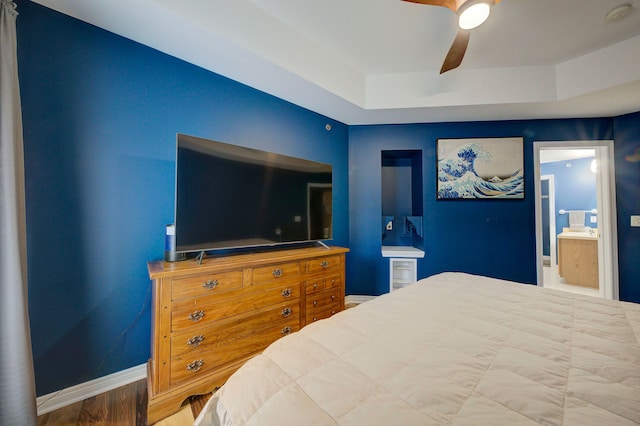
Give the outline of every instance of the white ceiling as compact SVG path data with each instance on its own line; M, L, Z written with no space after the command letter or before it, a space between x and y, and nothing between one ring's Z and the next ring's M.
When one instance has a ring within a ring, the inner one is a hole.
M539 152L540 163L548 163L553 162L575 160L573 159L590 158L595 157L595 149L585 149L576 148L572 149L541 149Z
M365 124L613 116L640 111L640 0L503 0L495 6L487 22L472 31L470 43L462 66L441 76L438 72L457 31L455 14L443 7L429 6L395 0L108 0L34 0L39 3L347 124ZM635 10L620 22L605 22L605 13L622 3L631 4Z

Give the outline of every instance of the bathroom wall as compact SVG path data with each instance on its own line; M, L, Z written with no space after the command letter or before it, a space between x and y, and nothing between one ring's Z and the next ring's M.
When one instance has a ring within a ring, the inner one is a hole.
M541 175L554 175L555 187L555 210L556 228L555 235L561 233L563 228L569 226L569 214L560 214L558 210L589 210L597 208L596 185L596 174L591 171L590 167L594 157L585 158L563 161L544 163L540 165ZM593 228L597 228L597 224L590 221L592 216L597 218L596 214L585 213L585 225Z

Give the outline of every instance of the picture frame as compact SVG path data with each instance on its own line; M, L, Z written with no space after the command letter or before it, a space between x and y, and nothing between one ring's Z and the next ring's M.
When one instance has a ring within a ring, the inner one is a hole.
M524 199L524 144L523 137L501 137L491 138L437 139L437 186L436 190L437 200L518 199Z

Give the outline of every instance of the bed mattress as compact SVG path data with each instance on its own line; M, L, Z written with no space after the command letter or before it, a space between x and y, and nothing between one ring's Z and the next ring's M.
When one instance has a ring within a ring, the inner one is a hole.
M307 326L298 332L277 341L238 370L208 402L196 420L196 425L439 425L443 424L576 425L640 425L640 305L577 295L485 277L459 273L442 273Z

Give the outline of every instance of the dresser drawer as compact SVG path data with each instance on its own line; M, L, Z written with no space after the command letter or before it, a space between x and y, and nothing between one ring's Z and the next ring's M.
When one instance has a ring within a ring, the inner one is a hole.
M306 298L306 319L307 323L322 318L328 317L342 309L342 288L335 288L335 289L315 294Z
M323 319L328 318L341 311L342 309L339 303L328 307L321 310L315 310L312 312L307 311L306 318L306 324L307 324Z
M275 324L267 324L264 328L257 330L248 323L241 322L234 328L235 332L224 335L214 342L210 350L195 353L189 352L171 358L170 377L171 384L206 376L207 372L220 368L226 364L257 354L276 340L299 329L299 318L291 317L283 321L279 321Z
M253 268L253 279L252 281L254 285L276 282L277 281L286 281L298 278L301 274L299 262L291 262L287 263L284 263L262 267Z
M293 326L291 324L299 325L300 313L300 307L298 299L290 302L281 304L276 307L249 316L239 317L233 321L225 320L218 321L208 326L200 327L197 331L178 334L171 338L171 358L187 353L195 354L208 351L220 349L233 338L240 339L252 338L266 328Z
M307 312L314 309L322 309L337 302L340 303L342 295L342 288L336 288L334 289L312 295L306 298L306 306Z
M211 298L193 299L172 304L171 321L171 331L185 330L191 327L197 327L218 320L235 316L280 303L300 299L300 283L291 283L277 288L270 288L264 291L257 291L240 295L234 298L225 298L218 300L212 300Z
M214 294L236 289L240 289L243 285L243 273L241 269L236 271L228 271L217 273L205 274L172 280L171 295L172 300L177 300L205 295Z
M323 291L331 288L340 287L342 282L341 275L337 273L337 275L322 276L318 276L313 278L306 281L305 289L305 293L308 295Z
M340 270L341 266L341 257L337 255L329 256L320 257L312 259L306 261L306 271L308 274L312 274L320 272Z

